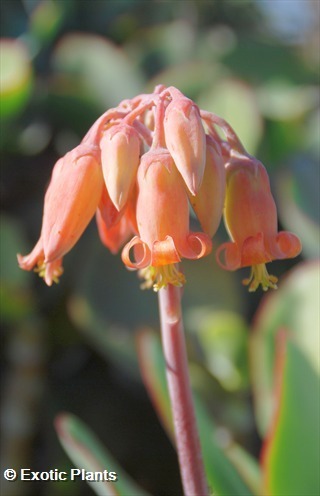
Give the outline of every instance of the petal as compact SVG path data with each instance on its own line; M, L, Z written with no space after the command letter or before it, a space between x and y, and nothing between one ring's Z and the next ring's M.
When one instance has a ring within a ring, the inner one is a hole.
M104 185L101 198L98 207L99 214L102 218L107 229L109 229L118 222L123 214L123 209L119 212L116 208L111 200L107 190Z
M273 258L268 252L265 247L264 238L263 233L258 233L257 235L249 237L244 242L242 246L241 253L241 267L263 264L271 261Z
M180 262L181 260L172 237L167 235L164 240L160 241L154 241L152 248L152 255L151 266L159 266L171 264Z
M19 266L21 269L29 271L33 269L38 263L42 264L44 260L44 254L42 238L41 236L33 249L29 255L23 256L20 254L17 255L18 262Z
M96 219L98 230L99 236L102 243L112 252L110 253L116 254L119 250L130 237L134 233L130 222L126 216L122 216L120 220L109 228L102 216L101 211L98 209L96 213Z
M136 205L136 215L139 234L142 240L147 243L151 251L154 242L166 240L166 236L172 236L179 253L179 247L184 241L189 232L189 208L186 190L184 183L168 151L150 151L143 155L138 172L138 193Z
M185 242L183 246L179 247L179 252L184 258L193 259L199 259L207 255L211 252L212 248L212 242L209 236L204 233L199 232L195 233L190 233L186 238Z
M225 203L224 218L228 233L233 241L237 242L239 247L243 245L245 240L255 235L260 232L264 232L266 243L277 234L277 215L276 206L270 190L268 175L263 165L259 162L249 158L237 159L232 158L230 162L226 164L227 186Z
M272 253L276 259L293 258L300 254L302 248L300 239L294 234L286 231L282 231L277 234L275 241L275 245L271 247Z
M150 265L151 261L151 254L147 244L142 241L138 236L135 236L130 242L126 244L122 251L121 257L123 262L128 268L135 269L141 269L146 267ZM130 250L134 247L134 255L137 261L132 261L130 258Z
M45 283L49 286L51 286L53 282L58 283L59 281L59 277L62 275L63 271L62 263L62 259L60 258L61 259L57 259L52 262L47 263L46 262L43 276Z
M227 242L220 245L216 252L216 260L220 267L226 270L232 271L240 268L241 264L241 256L239 248L237 244L233 242ZM221 255L223 255L224 261L222 261Z

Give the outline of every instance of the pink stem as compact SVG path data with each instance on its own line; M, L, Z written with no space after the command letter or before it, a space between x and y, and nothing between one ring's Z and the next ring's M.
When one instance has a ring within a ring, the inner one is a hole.
M230 145L241 154L246 154L246 151L239 138L231 126L222 118L210 112L201 110L200 113L201 117L208 125L212 129L212 125L218 125L223 131Z
M185 496L208 496L208 492L196 423L188 370L187 358L181 310L181 289L170 284L169 285L159 291L159 302L161 325L162 341L166 365L166 371L174 423L177 450L183 487Z

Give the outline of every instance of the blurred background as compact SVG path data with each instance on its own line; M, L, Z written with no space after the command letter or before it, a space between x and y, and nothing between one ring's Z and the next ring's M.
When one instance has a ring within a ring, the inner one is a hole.
M182 494L175 451L158 420L141 379L137 356L137 335L159 331L157 297L152 291L140 291L138 277L124 268L119 256L112 256L99 242L94 220L64 262L65 271L59 284L49 289L34 273L26 273L17 268L16 253L29 254L40 233L44 193L54 164L59 157L77 145L96 118L107 109L138 93L151 91L156 84L175 85L202 108L217 113L231 123L250 153L256 155L267 167L278 209L280 228L292 230L302 238L303 252L298 259L273 263L269 270L280 278L280 293L283 273L310 266L319 255L319 2L306 0L177 1L103 0L1 0L1 246L1 294L2 462L5 468L25 466L34 470L67 469L73 465L60 446L53 424L54 417L63 410L79 416L96 434L125 471L153 496ZM233 438L258 459L263 438L254 413L252 370L248 356L249 339L257 309L275 296L249 292L240 284L247 270L229 274L217 267L213 254L203 260L184 264L187 278L183 301L193 384L216 423L219 443ZM32 483L4 485L3 496L93 495L86 483ZM214 240L214 249L228 238L222 224ZM312 288L307 284L303 294L319 290L317 283Z

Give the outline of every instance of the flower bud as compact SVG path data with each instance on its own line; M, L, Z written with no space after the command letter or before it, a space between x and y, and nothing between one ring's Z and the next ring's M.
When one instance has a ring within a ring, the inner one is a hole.
M105 184L111 199L116 208L120 211L126 203L132 187L135 181L136 174L139 163L140 145L139 135L133 127L123 123L113 126L105 132L100 142L102 167Z
M221 220L225 196L226 176L223 160L218 144L211 138L207 136L206 158L206 162L203 180L199 190L195 196L189 195L190 202L198 218L204 232L213 237L218 228L219 224Z
M166 109L164 123L165 137L166 145L175 162L177 168L181 174L191 194L195 195L198 191L202 182L206 158L206 139L198 107L192 101L185 97L177 97L172 100Z

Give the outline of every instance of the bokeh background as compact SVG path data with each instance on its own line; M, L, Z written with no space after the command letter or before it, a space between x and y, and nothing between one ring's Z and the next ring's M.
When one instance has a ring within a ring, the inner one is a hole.
M119 257L110 255L99 241L94 220L74 249L65 258L65 272L59 284L49 289L36 275L18 270L15 253L27 254L38 239L41 223L43 198L53 165L59 157L77 145L95 119L107 109L138 93L151 91L156 84L175 85L204 109L217 113L232 124L250 153L256 155L267 167L279 212L279 227L296 232L302 238L303 252L298 259L273 263L270 271L282 279L286 271L308 268L319 255L319 2L310 0L159 1L51 0L1 0L1 278L2 342L1 352L2 400L2 463L5 468L25 466L34 470L67 469L73 465L60 446L52 422L60 411L72 412L86 422L128 474L153 496L182 494L174 449L156 416L141 379L137 357L137 336L152 329L159 330L156 294L140 290L136 274L126 271ZM253 382L247 350L254 317L269 295L248 293L241 283L248 270L230 274L217 267L213 254L204 260L185 264L187 280L183 301L193 384L215 420L219 443L234 439L257 459L261 453L262 435L254 415L252 387ZM41 495L93 495L86 483L43 483L7 484L2 480L4 496ZM214 240L214 248L228 238L222 224ZM307 301L319 288L317 282L303 291ZM291 299L287 311L293 311Z

